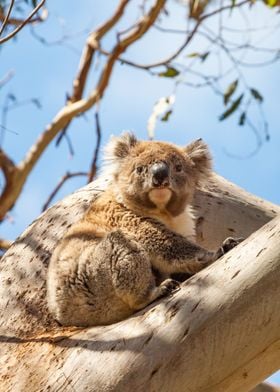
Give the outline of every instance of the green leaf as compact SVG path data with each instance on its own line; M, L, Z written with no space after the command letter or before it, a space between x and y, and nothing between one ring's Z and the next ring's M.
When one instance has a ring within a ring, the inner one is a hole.
M172 110L168 110L161 119L161 121L166 122L168 121L171 114L172 114Z
M204 62L207 58L209 56L210 52L208 51L209 52L201 53L195 52L191 53L188 55L186 56L190 58L195 58L197 57L201 59L201 62Z
M250 91L252 95L257 101L262 102L263 102L264 98L263 97L255 88L251 88Z
M228 102L231 96L232 96L236 89L238 85L238 80L236 80L232 82L227 88L224 94L224 103L226 106Z
M200 55L201 62L204 62L207 58L209 56L210 52L208 52L210 51L206 52Z
M34 8L37 6L37 0L32 0L32 4Z
M168 67L167 65L166 70L167 71L159 73L158 76L163 77L167 77L172 78L177 76L181 73L178 70L173 67L169 66Z
M194 53L190 53L189 55L186 56L190 58L200 57L200 54L197 52L192 52Z
M241 126L243 126L245 124L246 118L246 112L242 112L240 116L238 125Z
M233 113L234 113L239 106L243 98L244 94L241 94L232 104L221 116L220 114L219 120L222 121L226 119L228 117Z

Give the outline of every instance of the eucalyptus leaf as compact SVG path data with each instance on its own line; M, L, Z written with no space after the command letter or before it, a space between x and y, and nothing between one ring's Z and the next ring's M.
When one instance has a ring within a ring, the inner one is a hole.
M158 76L163 77L167 77L172 78L178 76L180 73L176 68L169 66L166 69L166 71L159 73Z
M246 118L246 112L242 112L240 116L238 125L241 126L243 126L245 124Z
M207 58L209 56L210 52L208 52L210 51L206 52L200 55L201 62L204 62Z
M264 98L263 97L259 92L259 91L254 88L251 88L250 91L252 95L257 101L262 102L263 102Z
M38 98L32 98L31 101L38 109L41 109L42 107L42 105Z
M193 58L200 58L202 63L203 62L206 60L210 53L210 51L208 51L203 53L195 52L191 53L186 57Z
M227 87L227 88L224 94L224 103L226 106L230 98L234 93L238 85L238 79L234 81Z
M241 94L235 101L234 100L232 104L221 116L220 114L219 120L222 121L224 120L232 114L234 113L241 103L241 102L243 98L244 94Z

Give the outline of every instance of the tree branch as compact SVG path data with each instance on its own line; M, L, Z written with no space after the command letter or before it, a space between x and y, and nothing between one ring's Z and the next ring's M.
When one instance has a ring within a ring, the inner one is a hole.
M1 353L6 362L0 368L1 389L37 391L44 385L46 389L77 390L81 391L89 389L94 385L96 390L135 391L155 391L246 392L279 367L280 333L279 327L280 311L278 298L280 294L279 236L280 218L274 219L221 259L183 284L180 290L172 295L155 303L128 319L116 324L84 329L61 328L51 319L46 306L46 272L50 256L57 243L71 225L82 217L87 208L104 188L104 184L99 180L69 196L47 211L28 228L1 260L1 274L0 297ZM251 195L215 175L212 182L196 194L195 205L199 218L199 238L214 247L230 233L246 237L280 212L279 207ZM43 371L33 376L39 360L43 360L47 365Z
M73 83L73 90L72 95L68 98L68 102L71 103L76 102L81 99L83 94L86 82L88 75L96 49L98 49L100 45L100 41L107 32L119 21L123 14L126 7L130 0L121 0L112 17L105 21L102 25L89 35L85 46L83 50L81 58L77 75ZM58 138L56 144L58 145L67 131L68 127L70 124L69 122L64 128Z
M33 18L29 20L28 21L26 24L33 24L41 22L43 22L46 18L48 14L47 9L44 9L43 14L42 16L38 16ZM7 23L9 25L18 26L24 23L26 21L23 19L9 17ZM4 21L6 17L0 8L0 21Z
M13 7L14 5L15 0L11 0L7 14L3 21L2 25L0 29L0 36L1 36L9 20L10 15Z
M44 4L46 0L42 0L33 10L27 18L18 26L9 34L2 38L0 38L0 45L4 43L15 36L24 26L30 22L32 18L39 10Z
M74 177L81 176L86 176L89 174L85 172L79 172L71 173L67 172L61 179L56 186L49 196L42 208L42 212L43 212L48 208L51 203L53 199L65 183L65 182Z
M113 15L109 19L93 32L89 36L87 40L86 45L81 56L80 63L77 75L73 83L73 91L72 95L69 99L69 101L74 102L78 101L82 97L84 89L88 74L92 61L95 51L99 46L99 42L104 35L117 23L122 16L126 7L130 0L121 0Z
M203 21L215 15L230 9L242 7L246 4L250 4L252 0L244 0L234 5L223 6L211 12L201 16L196 22L194 28L188 34L186 31L187 37L184 43L171 55L161 61L149 64L139 64L129 60L125 58L119 58L119 61L130 66L141 69L146 70L151 70L151 69L166 65L168 64L178 57L191 41ZM102 54L108 55L110 54L101 48L99 49Z
M0 204L0 220L3 219L6 213L12 206L19 195L26 180L29 174L46 148L58 133L62 129L76 116L86 111L95 105L102 97L107 87L115 64L119 56L131 45L145 34L155 21L167 0L156 0L148 13L144 15L132 31L117 43L108 57L107 61L102 71L96 87L86 99L82 99L76 102L70 103L59 111L52 121L27 153L24 159L17 166L19 173L17 180L16 188L11 199L9 202Z
M97 138L96 145L92 161L90 169L88 175L88 183L92 181L94 178L96 174L97 169L97 165L98 155L100 147L101 139L101 130L98 110L95 114L96 132Z
M0 88L4 86L5 84L9 82L14 75L14 71L13 70L9 70L11 71L8 71L4 77L0 80Z

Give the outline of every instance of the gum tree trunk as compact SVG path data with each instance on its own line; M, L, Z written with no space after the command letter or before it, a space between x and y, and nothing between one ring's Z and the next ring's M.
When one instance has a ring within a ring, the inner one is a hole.
M247 392L268 376L280 368L280 228L279 207L251 195L220 177L215 175L208 186L197 191L194 202L197 212L198 240L203 246L214 249L228 236L246 237L245 241L218 261L183 284L180 290L169 297L156 302L127 320L109 326L84 329L70 328L61 329L49 315L46 306L45 278L50 255L55 245L70 225L82 216L89 204L106 185L104 181L95 182L58 203L35 221L12 246L1 260L0 311L0 385L2 391L140 391ZM267 388L263 385L257 388Z

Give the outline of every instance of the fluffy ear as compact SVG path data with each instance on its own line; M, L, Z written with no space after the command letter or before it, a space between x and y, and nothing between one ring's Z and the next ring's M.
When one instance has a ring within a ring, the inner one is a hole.
M198 139L185 147L184 150L187 154L192 163L193 167L197 172L198 176L198 180L203 180L208 178L212 169L212 160L210 152L206 143L202 139Z
M110 161L114 161L125 158L130 152L131 148L135 146L138 142L134 134L130 132L125 132L121 136L115 137L117 136L112 136L108 144L105 148L104 150L105 160Z

